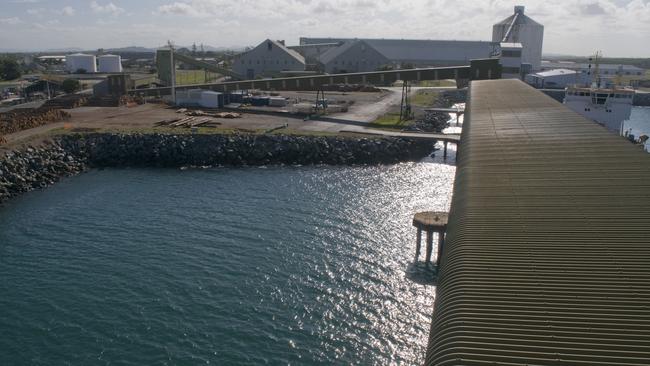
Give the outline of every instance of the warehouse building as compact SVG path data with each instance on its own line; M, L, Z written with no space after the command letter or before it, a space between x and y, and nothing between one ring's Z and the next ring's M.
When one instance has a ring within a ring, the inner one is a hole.
M302 55L305 59L308 65L316 65L321 62L320 57L327 51L333 48L336 48L342 45L343 42L337 42L335 43L311 44L306 45L288 46L288 48L297 52Z
M267 39L254 48L248 51L235 56L232 67L234 72L245 77L247 79L254 79L260 77L269 77L281 74L288 71L304 71L306 66L305 58L297 52L286 47L283 41L275 41Z
M554 70L544 71L527 75L525 78L526 83L537 88L554 89L563 89L570 85L576 84L581 85L589 82L587 75L575 70L563 69L556 69Z
M319 62L320 70L329 73L369 72L377 70L383 66L389 64L390 60L363 40L347 41L336 48L331 48L321 55Z
M346 44L350 42L363 41L381 54L381 58L371 61L375 63L386 57L393 65L406 65L418 67L439 66L451 66L467 64L473 59L489 58L499 54L499 43L484 41L427 40L383 39L361 39L339 38L318 38L300 37L300 45L341 43Z

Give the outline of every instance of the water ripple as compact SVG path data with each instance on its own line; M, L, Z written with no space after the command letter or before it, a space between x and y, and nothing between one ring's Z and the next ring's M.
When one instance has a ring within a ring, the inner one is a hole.
M415 233L410 224L414 211L449 208L454 167L434 161L377 167L286 167L192 170L100 170L69 179L48 190L30 193L0 209L0 330L0 364L122 364L126 365L159 364L419 364L423 360L435 288L410 280Z

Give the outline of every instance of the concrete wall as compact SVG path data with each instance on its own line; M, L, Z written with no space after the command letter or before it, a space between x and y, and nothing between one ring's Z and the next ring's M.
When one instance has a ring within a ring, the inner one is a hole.
M265 41L252 50L236 56L233 62L233 71L241 75L246 79L252 79L261 76L271 76L279 74L282 71L305 71L305 63L298 60L285 50L278 46L273 42Z

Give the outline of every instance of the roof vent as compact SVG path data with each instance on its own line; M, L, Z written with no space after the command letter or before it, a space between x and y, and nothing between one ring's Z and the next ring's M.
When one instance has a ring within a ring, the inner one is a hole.
M525 6L515 6L514 9L515 14L519 14L522 15L524 14Z

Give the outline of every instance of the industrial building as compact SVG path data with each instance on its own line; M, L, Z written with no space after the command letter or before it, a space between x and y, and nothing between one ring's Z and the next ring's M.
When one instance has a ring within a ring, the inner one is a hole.
M329 73L369 72L377 70L382 66L390 63L390 60L381 53L371 46L366 41L360 40L346 42L337 47L328 49L325 53L322 54L319 60L320 70Z
M238 74L243 76L247 79L254 79L260 77L267 77L281 74L288 71L305 71L306 67L305 58L297 52L286 47L283 41L275 41L267 39L254 48L248 51L235 56L232 66L233 71Z
M71 73L75 73L81 70L87 73L96 73L97 71L96 56L82 53L76 53L78 54L66 55L66 71Z
M357 60L346 59L346 64L351 61L350 67L366 62L366 68L370 65L381 65L387 61L395 67L418 67L447 66L467 64L471 59L479 59L500 57L504 68L504 77L520 78L523 73L540 70L542 53L544 27L524 14L525 8L517 5L514 10L514 14L493 26L492 41L430 40L382 39L323 38L301 37L300 44L295 50L325 66L325 71L334 70L348 70L332 63L331 55L348 52L352 55L356 54ZM358 49L364 45L376 51L371 54L360 53ZM315 50L317 45L327 45L327 49L318 56ZM336 48L343 48L337 52Z
M333 48L341 46L343 42L338 42L334 43L310 44L303 45L291 46L286 47L297 52L302 55L305 59L307 65L313 65L315 66L321 63L320 57L327 51Z
M543 26L524 14L525 10L525 6L515 6L514 10L514 14L493 26L493 30L492 41L502 43L520 43L522 46L522 63L531 65L533 71L537 71L541 69L543 39L544 30Z
M631 65L615 64L599 64L598 66L601 77L614 76L619 75L624 76L628 76L632 75L637 76L641 76L645 74L645 70ZM594 64L585 63L580 63L565 61L542 61L540 70L543 71L557 69L566 69L585 73L594 72L595 68Z
M447 66L467 64L469 60L493 57L499 53L499 43L485 41L426 40L380 39L321 38L300 37L300 46L305 47L312 44L346 44L357 41L363 41L369 46L376 50L381 55L375 60L367 60L375 63L384 58L394 65L407 65L419 67L440 66Z
M539 88L554 89L554 88L563 89L568 86L576 84L581 85L589 82L587 75L575 70L561 69L553 69L555 70L544 71L526 75L525 80L529 85Z

